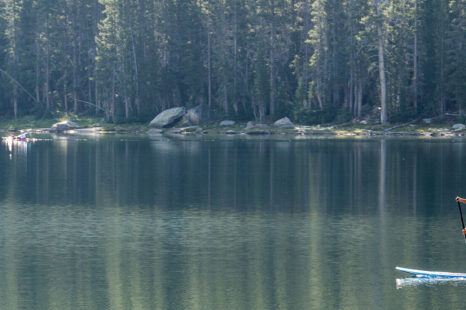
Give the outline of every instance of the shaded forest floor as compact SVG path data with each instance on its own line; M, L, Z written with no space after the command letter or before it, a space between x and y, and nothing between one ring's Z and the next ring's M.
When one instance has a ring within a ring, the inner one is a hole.
M35 132L46 132L55 123L66 120L71 120L80 126L83 133L90 131L105 134L119 133L132 134L144 134L148 133L152 135L203 135L207 134L216 135L234 135L238 134L261 135L286 135L343 136L416 136L437 137L466 136L466 129L455 130L451 127L460 121L454 118L438 119L428 125L421 119L407 123L382 125L374 123L362 124L352 122L335 124L307 125L297 125L291 129L283 129L273 127L246 129L246 123L239 122L232 126L220 126L218 122L209 122L196 126L178 127L162 129L150 128L148 122L118 123L107 123L103 118L70 116L58 118L46 118L40 119L30 116L14 119L0 119L0 131L13 133L28 130Z

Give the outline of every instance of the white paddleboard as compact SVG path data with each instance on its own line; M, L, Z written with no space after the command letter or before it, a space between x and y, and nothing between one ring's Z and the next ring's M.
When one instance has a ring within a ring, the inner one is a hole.
M429 271L421 270L406 268L400 267L396 267L397 270L411 274L417 277L429 277L450 278L465 278L466 280L466 273L453 273L449 272Z

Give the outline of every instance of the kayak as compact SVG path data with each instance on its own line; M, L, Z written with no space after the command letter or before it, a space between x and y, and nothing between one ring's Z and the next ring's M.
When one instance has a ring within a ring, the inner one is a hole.
M466 279L466 273L453 273L449 272L429 271L421 270L406 268L400 267L396 267L397 270L413 275L417 277L421 277L440 278L462 278Z

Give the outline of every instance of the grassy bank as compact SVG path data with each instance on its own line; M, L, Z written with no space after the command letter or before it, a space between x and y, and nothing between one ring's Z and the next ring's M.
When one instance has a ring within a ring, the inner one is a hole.
M353 123L333 124L310 126L298 125L293 129L281 129L271 126L268 128L263 128L245 129L246 123L241 122L231 126L220 127L218 121L212 122L206 122L199 126L194 126L182 128L170 128L162 130L164 134L238 134L242 133L253 134L279 134L302 135L332 135L355 136L390 135L397 136L465 136L466 130L456 131L450 130L455 120L445 121L432 124L426 124L421 121L408 124L392 124L383 126L379 124L357 124ZM16 132L29 129L44 129L49 128L54 124L61 121L70 120L76 123L82 128L98 127L102 133L132 133L137 134L144 133L149 129L148 122L140 123L110 123L101 118L85 117L78 117L74 115L70 115L57 118L43 118L41 119L29 116L16 119L17 120L7 119L0 120L0 131L7 131Z

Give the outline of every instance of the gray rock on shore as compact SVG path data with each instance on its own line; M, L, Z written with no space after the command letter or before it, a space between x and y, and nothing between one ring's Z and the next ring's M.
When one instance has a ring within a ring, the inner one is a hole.
M149 125L150 127L154 127L165 128L174 126L186 113L186 109L183 107L177 107L165 110L157 115L150 123Z
M256 123L252 121L248 121L246 127L244 128L248 130L251 129L258 129L256 128L263 129L267 129L271 127L269 125L260 123L256 124Z
M451 129L451 130L455 131L459 131L464 130L466 129L466 126L464 124L458 123L459 124L454 124Z
M255 124L253 121L248 121L246 126L245 129L250 129L254 128Z
M222 126L233 126L235 125L235 121L229 120L225 120L221 121L219 125Z
M154 128L150 128L152 129L149 129L146 133L151 136L156 136L161 135L163 134L163 130Z
M288 117L284 117L276 121L273 125L276 127L285 129L286 128L293 128L295 127L293 123L292 123Z
M202 107L203 106L199 105L198 106L188 109L186 113L182 118L179 124L182 125L188 126L193 125L197 125L201 123L202 121L206 119L205 115L205 111L203 111Z
M74 122L67 120L69 121L64 121L54 124L50 129L50 131L64 131L76 129L81 127L80 126Z

